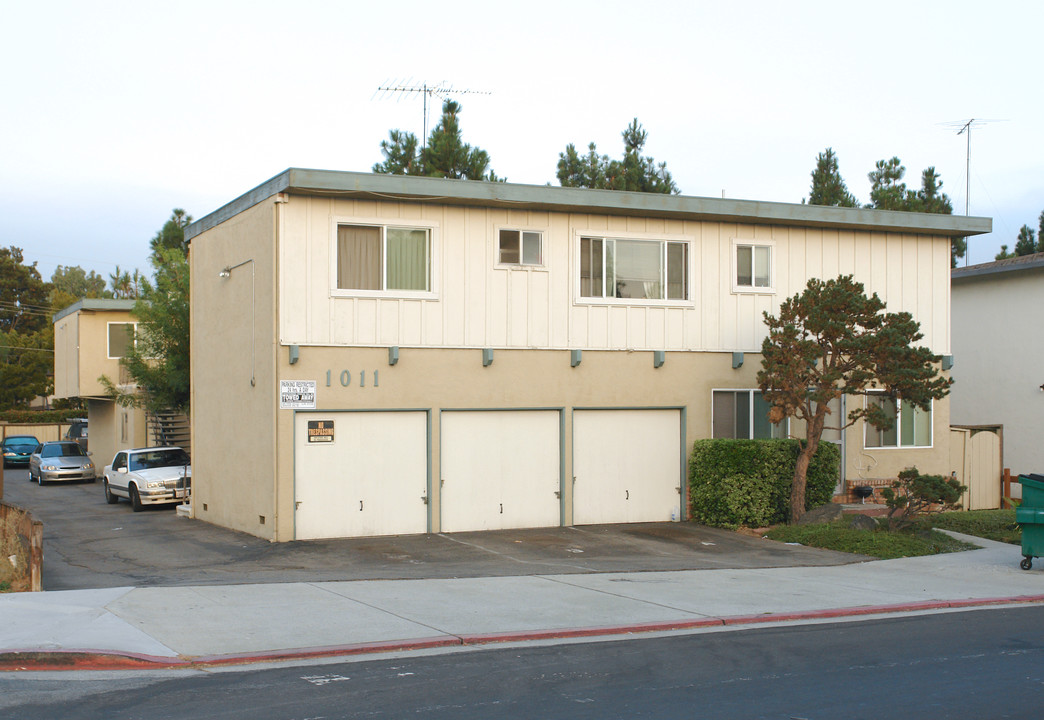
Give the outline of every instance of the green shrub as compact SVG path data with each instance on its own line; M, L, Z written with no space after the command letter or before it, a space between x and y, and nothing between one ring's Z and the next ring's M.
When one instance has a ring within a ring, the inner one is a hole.
M10 410L0 411L0 420L14 425L58 423L63 422L73 418L86 417L85 411L74 409L42 411L38 410Z
M689 466L689 509L691 518L703 524L733 529L743 525L758 527L784 522L787 518L792 478L800 445L798 440L717 440L697 440L693 446ZM836 445L824 442L820 446L810 465L807 476L806 510L830 502L839 474L840 450Z
M889 510L888 514L889 528L893 530L906 527L913 523L916 518L947 510L953 510L960 507L959 502L962 494L968 489L954 478L948 478L938 475L921 475L915 466L899 472L897 480L893 481L890 487L882 489L882 495Z

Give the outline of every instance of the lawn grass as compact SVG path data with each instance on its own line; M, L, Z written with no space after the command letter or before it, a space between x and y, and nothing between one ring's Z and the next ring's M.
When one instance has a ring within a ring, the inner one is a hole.
M807 546L866 555L882 559L892 559L961 551L976 547L957 540L941 532L921 529L891 532L884 527L873 530L863 530L850 527L848 518L844 517L834 523L807 525L781 525L769 531L765 536L776 541L799 543Z
M919 526L923 528L931 527L944 529L1006 543L1021 544L1021 530L1015 521L1015 509L1001 509L999 510L980 510L945 512L920 521Z

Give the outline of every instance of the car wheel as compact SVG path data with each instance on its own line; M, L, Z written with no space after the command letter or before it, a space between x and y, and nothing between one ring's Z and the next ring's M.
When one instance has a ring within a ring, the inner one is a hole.
M36 480L41 487L44 483L43 477L41 472L40 474L38 474Z
M143 507L136 485L130 485L130 499L133 511L138 512L142 511Z
M112 492L106 479L103 483L104 494L106 502L111 505L113 504L117 504L119 500L118 496L115 496Z

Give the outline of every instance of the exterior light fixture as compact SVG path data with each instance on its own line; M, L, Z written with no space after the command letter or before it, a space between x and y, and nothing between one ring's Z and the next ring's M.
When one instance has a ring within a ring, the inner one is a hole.
M219 273L218 277L224 279L229 278L231 273L231 267L227 266L222 269Z

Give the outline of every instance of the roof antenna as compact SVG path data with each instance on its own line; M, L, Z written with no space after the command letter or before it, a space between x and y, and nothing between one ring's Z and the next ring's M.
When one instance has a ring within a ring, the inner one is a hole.
M428 134L428 113L429 97L434 96L445 99L452 95L474 94L481 95L491 95L493 92L467 89L458 90L443 82L430 85L424 81L420 85L412 84L412 77L403 82L393 82L378 87L374 94L374 98L380 93L382 99L390 95L396 95L403 96L409 94L420 93L423 97L423 125L422 148L426 147L426 142Z
M966 218L970 213L970 151L971 129L981 127L987 123L1002 122L1007 120L983 119L969 118L971 119L943 123L941 124L951 127L959 128L956 135L966 134ZM968 265L970 253L966 250L964 258L966 267Z

